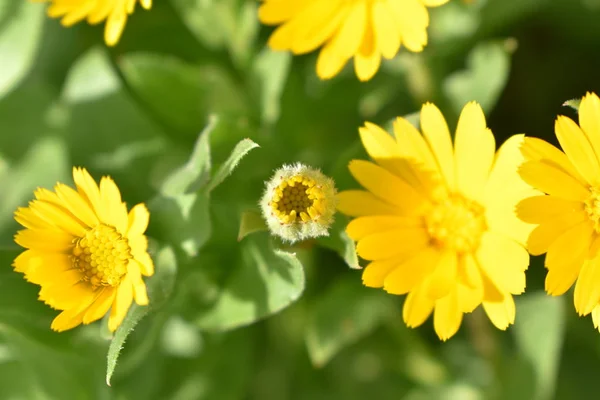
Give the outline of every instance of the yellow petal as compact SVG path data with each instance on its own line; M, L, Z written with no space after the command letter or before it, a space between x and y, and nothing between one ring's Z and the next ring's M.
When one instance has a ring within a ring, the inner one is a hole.
M505 141L498 151L485 188L483 203L485 207L486 219L490 229L511 238L524 245L534 226L524 222L515 215L515 207L518 202L525 198L541 193L532 188L521 179L517 172L518 167L524 159L519 149L523 139L523 135L514 135Z
M100 192L98 186L89 173L83 168L73 168L73 178L79 193L90 205L92 207L99 219L106 220L105 211L101 201Z
M379 199L369 192L360 190L347 190L337 194L337 208L340 212L349 216L356 217L372 215L401 215L404 213L397 208Z
M588 93L583 98L580 105L578 113L580 126L591 144L597 158L600 153L600 100L596 94L592 93Z
M598 305L593 309L592 313L592 317L593 323L595 328L598 329L600 325L600 305Z
M132 283L127 274L125 276L117 289L117 292L114 300L109 318L108 326L110 331L114 332L122 322L126 315L133 301L133 288Z
M462 110L457 126L455 142L455 168L457 189L466 196L477 201L481 199L495 155L495 142L493 134L486 126L485 116L479 104L470 101Z
M350 9L345 19L337 32L325 47L320 52L317 62L317 75L322 79L328 79L336 75L350 58L357 53L362 41L366 27L367 17L366 2L354 2L349 5Z
M529 264L529 256L526 250L519 244L513 240L502 235L491 232L486 232L482 237L480 246L477 251L476 256L480 266L495 285L502 291L520 295L525 289L525 276L524 272L527 268Z
M431 275L427 277L423 285L428 296L435 300L437 300L447 296L456 287L458 270L458 262L456 253L452 251L444 251Z
M127 19L127 13L123 10L116 9L111 12L106 21L104 36L105 41L108 46L112 46L116 45L120 38L124 29Z
M29 250L19 255L15 260L15 271L20 272L24 272L26 280L36 284L42 285L52 281L57 276L63 272L72 268L72 263L70 257L64 254L39 252Z
M505 330L510 325L514 323L516 311L514 300L511 295L507 294L504 298L504 302L483 302L483 306L486 313L493 324L500 330Z
M357 246L357 252L359 256L367 260L374 260L390 258L402 254L413 251L417 251L430 243L430 237L424 228L403 228L375 233L367 236L358 241Z
M418 213L428 204L425 198L406 182L387 170L375 164L361 160L352 160L349 166L349 170L356 180L366 189L382 200L397 207L407 214L414 214Z
M548 251L548 249L557 238L567 230L578 224L580 224L587 221L587 214L581 211L576 211L566 214L562 214L537 226L531 233L527 242L527 250L533 255L540 255Z
M585 260L575 286L574 298L574 302L576 310L582 316L591 313L593 309L597 306L600 301L600 257L595 257L597 258Z
M406 256L402 256L389 259L373 261L368 264L363 271L362 278L363 284L368 287L379 288L383 287L385 278L388 274L403 262L405 261Z
M414 52L421 52L427 43L427 27L429 23L429 15L427 10L420 0L405 0L401 2L395 1L387 2L391 7L396 23L400 30L402 41L407 49Z
M346 228L346 232L353 240L357 241L369 235L380 232L392 230L400 228L416 228L421 227L423 223L421 218L413 217L387 216L367 216L353 219Z
M133 295L135 302L139 305L147 305L149 301L146 290L146 286L143 280L140 272L141 268L140 264L135 260L130 260L128 267L128 275L132 283L133 287Z
M106 218L105 222L115 227L119 233L123 235L127 234L129 223L126 206L122 201L120 192L114 181L109 177L102 177L99 188L103 206L106 211Z
M315 1L307 0L269 0L263 2L259 8L258 13L259 20L264 24L274 25L275 24L279 24L288 20L295 16L297 14L310 3Z
M374 31L374 37L377 47L385 59L392 59L396 54L400 48L401 40L399 28L394 18L392 9L388 2L375 2L372 6L372 27Z
M87 229L83 226L81 222L77 219L67 210L48 202L36 200L30 203L29 208L40 218L44 220L49 224L53 225L70 234L73 236L78 237L84 236Z
M440 6L447 3L450 0L421 0L421 1L425 6L430 7L435 7Z
M44 229L28 229L18 231L15 237L15 242L21 246L30 249L55 253L66 253L72 250L74 237L68 233L54 230Z
M573 177L554 165L543 161L526 161L519 169L519 173L523 180L535 188L548 194L568 200L579 201L585 201L590 195L588 189Z
M455 188L455 180L454 155L450 133L445 120L439 109L434 105L430 103L426 103L421 109L420 122L423 133L436 160L439 170L444 178L447 186L451 189Z
M83 319L84 312L75 313L71 310L67 310L62 312L56 317L54 319L51 324L51 329L58 332L62 332L73 328L81 324Z
M545 283L545 287L548 294L557 296L565 293L573 284L577 278L584 261L588 256L593 235L594 230L591 223L582 223L575 226L561 234L549 247L545 260L545 264L549 271Z
M428 247L419 251L412 257L408 259L386 276L384 283L384 290L392 294L406 294L422 283L427 276L432 272L437 265L442 254L434 248Z
M116 290L112 287L104 287L99 295L86 311L83 316L82 322L85 324L88 324L97 320L103 317L108 312L116 294Z
M68 210L89 227L95 227L99 222L98 218L91 207L89 203L84 200L77 192L68 186L60 183L55 186L56 193L59 199L63 201Z
M456 291L452 291L449 295L436 301L434 313L434 328L439 338L443 341L445 341L454 335L458 330L462 321L462 313L459 306Z
M543 160L547 164L551 164L556 168L560 169L564 172L573 177L585 185L586 183L582 176L577 171L566 155L559 149L541 139L530 137L525 137L520 151L528 162L534 160L539 161Z
M154 273L154 265L152 260L149 254L144 251L138 252L133 252L134 259L138 262L142 275L147 276L152 276Z
M516 212L519 218L526 222L534 224L541 224L562 214L566 214L574 212L584 212L583 203L567 200L553 196L541 195L543 196L535 196L522 200L517 206Z
M425 322L433 310L434 306L434 301L429 297L421 287L417 287L406 296L403 308L403 319L407 326L410 328L418 327Z
M425 170L440 173L437 163L427 143L419 131L409 122L403 118L399 117L394 120L393 125L394 133L399 149L404 157L415 159L418 163L422 165Z
M564 116L559 116L556 121L555 126L556 135L564 151L571 162L586 181L596 186L600 184L600 165L589 140L576 123L569 118Z
M135 206L129 211L128 218L128 224L127 235L130 236L143 235L147 228L149 221L149 212L144 204L140 203Z

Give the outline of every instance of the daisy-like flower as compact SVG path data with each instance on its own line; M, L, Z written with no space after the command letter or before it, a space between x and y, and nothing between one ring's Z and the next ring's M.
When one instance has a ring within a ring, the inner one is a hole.
M66 27L70 27L84 19L90 24L94 25L106 21L104 35L104 40L108 46L112 46L116 45L120 38L124 29L129 14L133 13L136 4L138 0L32 0L39 2L50 2L47 12L48 16L52 18L61 18L61 24ZM152 4L152 0L139 0L142 7L147 10L151 8Z
M362 280L366 286L383 289L389 293L399 295L407 294L403 309L404 322L410 327L418 327L434 312L434 330L443 341L455 334L460 327L464 313L470 313L481 304L493 324L502 331L515 321L515 306L513 296L522 293L525 287L525 272L529 263L529 256L525 248L525 240L533 227L519 220L514 211L517 202L536 193L520 179L517 170L522 158L519 148L523 135L516 135L507 140L496 154L494 136L487 127L483 111L477 103L470 102L463 109L458 123L454 145L443 115L434 104L424 104L420 117L422 134L405 119L397 118L394 123L394 138L376 125L367 122L359 131L363 145L374 162L353 160L349 166L350 172L365 189L340 192L338 210L354 218L347 227L347 234L357 242L357 253L370 262L363 271Z
M61 183L56 184L54 192L40 187L35 193L36 199L30 202L28 207L19 208L15 213L15 220L26 228L15 235L15 242L27 249L14 260L14 270L23 273L28 281L40 285L39 299L54 308L62 311L52 322L51 329L58 331L68 330L82 324L88 324L101 318L110 310L108 326L114 332L124 319L134 299L138 305L148 305L148 299L145 284L141 276L151 276L154 272L154 265L147 251L147 239L144 234L149 220L148 209L142 204L138 204L128 212L117 186L111 178L103 177L98 185L85 169L73 168L73 174L76 190Z
M317 170L299 163L294 165L285 165L276 171L272 178L266 184L266 188L260 204L263 215L272 234L276 235L287 241L292 242L328 235L328 230L333 220L336 209L336 191L334 181Z
M525 138L522 148L526 161L519 171L524 180L546 194L525 199L517 207L518 216L524 221L537 225L528 239L527 246L532 255L547 253L544 261L548 272L545 282L546 291L553 296L563 295L576 281L574 295L574 306L581 316L592 313L593 325L598 328L600 321L600 257L598 253L600 246L600 100L596 94L588 93L582 100L579 107L579 126L567 116L558 116L555 125L555 132L564 153L545 141L530 137Z
M429 24L429 14L427 8L444 4L449 0L265 0L259 9L259 18L263 24L280 25L271 36L268 43L272 49L290 51L295 54L303 54L311 52L322 46L317 63L317 75L324 80L336 76L346 63L353 57L356 74L361 81L366 81L372 78L380 66L381 58L392 59L403 45L412 52L421 52L427 43L427 28Z

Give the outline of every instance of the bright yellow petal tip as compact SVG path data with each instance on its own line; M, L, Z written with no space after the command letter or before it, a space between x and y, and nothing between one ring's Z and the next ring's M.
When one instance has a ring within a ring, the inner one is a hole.
M453 142L444 117L435 105L427 103L421 109L421 132L400 117L395 121L393 137L375 124L367 123L358 130L364 147L374 162L355 160L349 164L350 172L363 187L364 191L345 191L338 194L340 211L354 218L347 227L348 236L357 241L357 253L370 262L363 271L363 285L375 288L382 288L390 294L407 295L403 311L404 322L410 327L420 326L433 312L434 328L441 340L449 340L459 329L464 315L482 304L493 325L503 330L514 322L515 315L513 295L521 294L525 287L525 272L530 261L524 244L534 225L519 220L515 212L516 204L523 199L539 193L521 180L517 171L524 159L519 150L523 140L522 134L512 137L496 152L493 134L487 127L483 111L477 103L471 101L462 111Z
M52 18L61 18L61 25L69 27L85 19L88 23L94 25L106 20L104 39L108 46L113 46L117 44L123 32L127 19L128 15L133 13L137 0L99 0L81 1L59 0L41 0L50 2L47 12L48 16ZM147 10L151 8L152 4L152 0L139 0L143 8Z
M299 0L264 0L257 13L261 22L268 25L279 25L269 39L268 45L275 50L290 51L295 54L305 54L321 48L316 67L317 75L322 79L330 79L337 75L352 57L356 74L360 81L370 80L379 70L382 58L390 59L396 56L402 45L412 52L420 52L427 44L427 28L429 24L429 13L427 7L438 7L449 0L382 0L378 1L366 0L343 1Z
M15 220L25 228L16 234L15 241L21 246L27 249L16 258L13 264L15 271L23 274L27 280L41 286L39 299L54 308L62 311L52 322L51 329L58 331L63 331L98 320L110 311L109 328L114 332L125 317L133 300L140 305L148 305L148 299L142 275L149 276L153 274L153 263L147 252L147 240L144 234L149 220L149 213L143 204L138 204L128 213L116 184L109 177L103 177L99 186L84 168L73 168L73 175L77 189L58 183L53 191L39 188L35 193L36 199L15 212Z
M586 93L579 106L579 125L566 116L558 116L555 126L556 135L563 151L539 139L526 138L521 150L527 161L519 171L523 179L545 194L524 199L517 207L518 216L523 220L535 224L527 243L528 250L533 254L546 254L545 265L548 270L545 284L546 290L550 295L562 295L575 284L574 303L577 312L581 315L592 314L594 326L598 328L600 296L600 208L600 100L595 93Z

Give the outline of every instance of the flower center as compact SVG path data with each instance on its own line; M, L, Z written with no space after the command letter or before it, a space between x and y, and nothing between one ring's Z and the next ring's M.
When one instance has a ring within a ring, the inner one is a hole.
M289 224L297 222L308 222L317 220L321 215L324 209L322 200L325 196L320 186L316 185L315 181L305 176L296 175L281 182L274 190L273 197L270 206L274 214L282 224Z
M117 286L127 271L128 260L132 258L129 245L127 240L111 226L100 224L92 229L88 230L83 237L78 238L75 243L71 256L73 267L79 269L84 275L83 280L91 283L93 287L100 286Z
M598 233L600 233L600 188L594 187L590 187L590 196L584 203L584 207L588 215L589 219L593 222L594 226L594 230Z
M484 215L484 208L476 202L469 200L458 194L451 194L435 204L428 214L424 217L426 228L430 236L432 243L440 247L448 248L452 249L458 253L465 253L472 252L478 247L482 234L487 230L487 226Z

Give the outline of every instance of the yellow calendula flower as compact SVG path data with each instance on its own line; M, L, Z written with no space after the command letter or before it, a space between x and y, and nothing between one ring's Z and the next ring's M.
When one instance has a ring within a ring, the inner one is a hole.
M461 113L453 143L444 117L434 104L424 104L420 116L422 134L405 119L397 118L394 123L394 138L376 125L367 122L359 131L363 145L374 162L353 160L349 166L350 172L365 189L340 192L338 210L354 218L347 227L347 234L357 242L357 254L370 262L363 271L362 279L366 286L383 289L389 293L399 295L407 294L403 309L404 322L410 327L420 326L434 311L434 328L440 339L446 340L455 334L460 327L464 313L470 313L481 304L494 325L503 330L515 321L515 304L512 296L525 290L525 272L529 263L529 256L525 248L525 241L533 226L519 220L514 211L517 202L536 193L519 178L517 170L522 158L519 148L524 136L516 135L506 141L496 155L494 135L487 127L483 111L477 103L467 103Z
M93 25L106 21L104 35L105 42L109 46L114 46L119 40L124 29L129 14L133 13L136 4L138 0L32 0L34 1L51 3L47 11L48 16L52 18L61 18L61 25L69 27L86 18L88 23ZM152 4L152 0L139 0L142 7L147 10L151 8Z
M35 191L36 199L30 202L28 207L19 208L15 213L15 220L26 228L15 235L15 242L27 249L14 260L14 270L23 273L28 281L40 285L39 299L54 308L62 311L52 322L51 329L58 331L68 330L82 324L88 324L101 318L110 310L108 326L114 332L123 320L134 299L138 305L148 305L148 299L145 284L141 276L151 276L154 272L154 265L147 251L147 239L144 234L149 220L148 209L142 204L138 204L128 212L117 186L111 178L103 177L98 185L85 169L73 168L73 174L76 190L59 182L52 191L40 188Z
M259 18L263 24L280 25L270 37L268 44L274 50L288 50L295 54L303 54L311 52L322 46L317 63L317 75L324 80L336 76L346 63L353 57L356 74L360 80L365 81L371 79L380 67L381 57L391 59L396 55L402 45L412 52L421 52L427 43L427 28L429 24L429 14L427 8L444 4L449 0L265 0L259 9Z
M548 271L545 283L546 291L553 296L563 295L575 282L574 305L580 315L592 314L594 326L598 328L600 324L600 245L600 100L596 94L588 93L582 100L579 107L579 126L567 116L558 116L555 125L556 136L564 152L542 140L526 137L521 150L526 160L519 172L524 180L546 194L525 199L518 206L517 211L521 220L537 225L528 239L527 246L532 255L546 254L545 265Z

